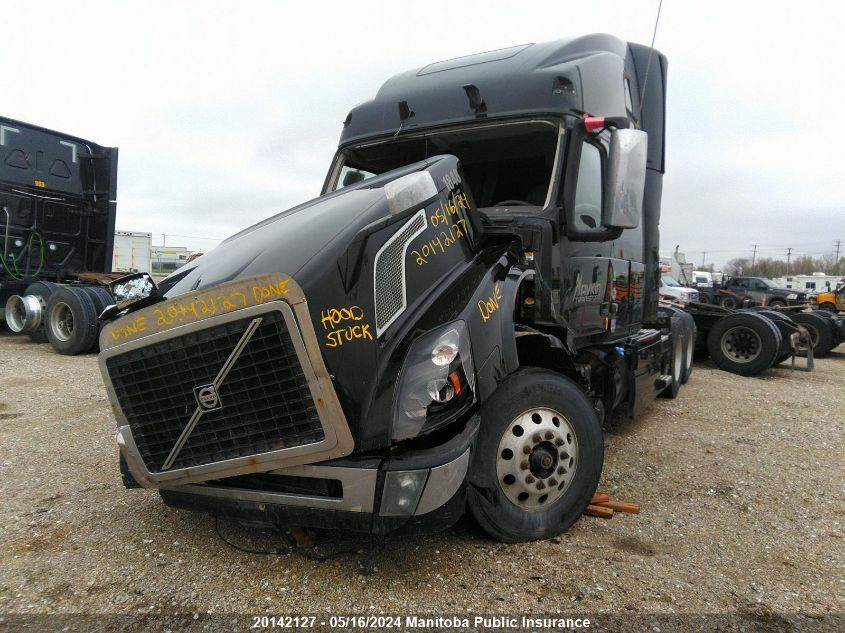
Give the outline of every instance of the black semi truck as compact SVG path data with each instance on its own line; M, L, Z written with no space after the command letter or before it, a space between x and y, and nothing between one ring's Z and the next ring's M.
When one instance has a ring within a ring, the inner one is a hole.
M597 486L603 463L602 423L610 416L636 417L657 395L675 396L691 370L695 325L684 311L658 305L658 229L664 161L666 58L653 49L601 34L520 46L432 64L395 76L373 98L350 111L320 197L245 229L155 286L142 274L113 284L119 314L101 332L100 368L117 418L121 471L126 487L158 488L166 504L255 523L339 528L378 533L448 528L469 508L483 529L502 542L541 539L563 532L582 514Z
M76 353L90 349L98 333L97 315L112 302L106 287L98 283L111 269L114 243L116 210L117 148L103 147L86 140L0 116L0 296L0 316L14 332L26 332L37 342L49 340L62 353Z

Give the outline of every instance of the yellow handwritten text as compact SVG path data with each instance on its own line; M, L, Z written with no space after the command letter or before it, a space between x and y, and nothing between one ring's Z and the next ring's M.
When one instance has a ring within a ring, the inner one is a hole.
M115 341L130 337L136 334L146 331L146 321L144 316L140 316L130 323L122 325L111 332L112 337Z
M361 339L374 340L369 324L362 324L341 325L347 321L358 322L363 320L365 316L364 311L360 306L354 305L349 307L333 308L321 311L321 322L325 330L331 330L326 333L326 346L332 348L342 346L344 342ZM336 329L339 324L343 327Z
M447 225L450 216L454 216L463 211L468 211L470 207L468 198L466 193L459 193L455 192L445 202L441 202L439 206L429 218L433 227L439 226L440 224Z
M262 302L277 297L281 297L287 295L288 291L287 287L290 279L284 279L276 284L272 284L252 287L252 294L256 302Z
M489 297L485 299L479 300L477 305L483 321L484 322L488 321L491 317L500 307L500 301L502 296L499 284L497 283L494 287L493 291Z
M356 305L350 307L336 308L331 308L327 310L321 311L321 323L325 329L333 329L343 321L361 321L364 317L364 313L363 309Z
M443 253L460 239L466 237L466 220L462 218L447 226L449 230L444 230L426 243L418 249L410 252L415 258L417 265L421 266L427 263L432 258Z
M326 346L332 348L342 346L345 341L350 341L358 339L362 339L373 340L373 336L370 330L370 324L348 326L338 330L334 330L327 333L327 339Z

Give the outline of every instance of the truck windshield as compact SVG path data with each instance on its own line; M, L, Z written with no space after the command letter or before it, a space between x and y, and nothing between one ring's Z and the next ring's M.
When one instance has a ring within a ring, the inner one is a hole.
M679 287L680 285L673 277L669 275L663 274L661 277L662 281L668 286L673 287Z
M393 140L347 148L341 151L342 165L327 190L334 191L374 176L436 155L453 154L460 159L468 185L479 208L495 207L506 201L509 206L544 207L549 189L559 136L559 126L552 121L533 121L476 125L472 127L425 133L405 134Z

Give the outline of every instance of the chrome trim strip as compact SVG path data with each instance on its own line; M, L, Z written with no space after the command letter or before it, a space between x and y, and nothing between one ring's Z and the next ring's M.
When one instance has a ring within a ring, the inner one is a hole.
M280 470L269 471L273 474L298 476L337 480L341 482L343 493L342 498L335 498L270 492L210 485L162 486L162 489L185 493L256 502L260 503L368 513L373 512L378 473L377 469L319 466L299 466Z
M464 453L454 460L445 464L432 468L416 509L414 515L426 514L439 508L451 499L459 489L466 477L468 470L470 458L470 451L468 448Z
M425 208L416 213L395 232L379 249L374 257L373 272L373 286L375 313L375 321L377 338L381 336L407 308L407 292L405 259L411 242L424 232L428 225ZM402 236L405 230L422 216L422 226L405 239L400 260L402 303L400 308L385 322L383 326L379 327L379 298L377 294L379 262L383 252Z
M251 339L264 318L258 317L252 321L212 382L214 389L218 390ZM169 470L178 455L204 413L199 403L197 407L162 466L161 470Z
M349 455L353 451L354 442L330 376L325 366L306 302L299 289L291 279L291 289L298 300L292 305L279 300L237 310L139 338L120 345L115 345L101 352L99 359L100 369L119 429L118 440L132 476L143 486L153 488L165 484L185 484L312 463ZM325 437L321 442L191 467L155 473L149 471L138 453L128 422L117 399L106 365L108 358L157 342L253 315L259 316L274 310L281 311L321 421Z

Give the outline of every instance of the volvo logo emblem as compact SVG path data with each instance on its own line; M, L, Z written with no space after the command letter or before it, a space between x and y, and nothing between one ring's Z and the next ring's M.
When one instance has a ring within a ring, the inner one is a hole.
M225 380L229 373L262 322L263 316L254 319L246 329L241 338L224 363L211 384L197 386L192 389L197 403L197 407L191 416L168 456L162 465L161 470L165 471L171 468L191 434L202 417L206 413L222 409L223 405L218 390Z
M194 394L198 405L203 412L208 412L217 410L223 407L220 397L214 384L199 386L194 388Z

